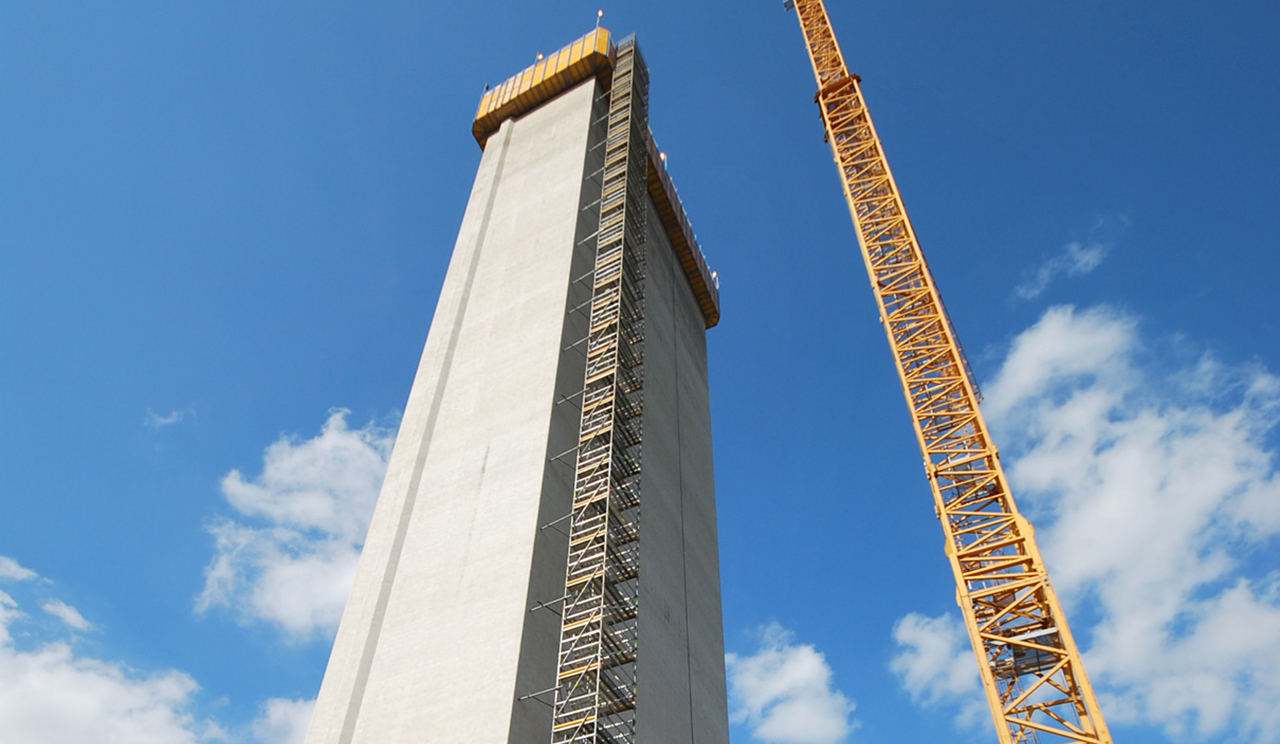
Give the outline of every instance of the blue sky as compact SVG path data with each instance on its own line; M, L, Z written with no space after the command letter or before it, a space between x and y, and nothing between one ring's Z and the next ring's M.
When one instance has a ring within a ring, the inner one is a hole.
M591 28L598 4L11 3L0 6L0 529L0 727L28 742L90 740L109 731L135 742L291 741L319 684L343 587L387 446L405 400L480 152L469 131L481 90ZM1264 2L832 3L829 11L851 66L858 72L908 208L981 383L1006 464L1039 536L1116 737L1129 741L1280 741L1280 487L1275 476L1280 359L1277 343L1280 9ZM723 322L709 336L726 637L733 685L734 742L992 741L955 615L954 592L905 409L812 99L813 83L795 19L775 2L606 4L605 26L638 36L652 69L651 123L708 257L722 279Z

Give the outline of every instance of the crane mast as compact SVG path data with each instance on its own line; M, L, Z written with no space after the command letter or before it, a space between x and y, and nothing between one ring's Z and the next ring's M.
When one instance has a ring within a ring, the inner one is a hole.
M1076 742L1107 744L1112 742L1034 538L1032 527L1018 511L979 406L980 395L904 207L862 95L859 76L848 71L822 0L793 0L819 90L815 96L841 179L863 256L908 405L945 538L945 549L957 583L957 598L977 659L983 685L1001 744Z

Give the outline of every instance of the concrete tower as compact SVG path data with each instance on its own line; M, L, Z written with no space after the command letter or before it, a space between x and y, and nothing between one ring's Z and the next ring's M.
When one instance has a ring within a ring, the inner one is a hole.
M718 293L647 127L647 70L632 37L616 43L600 28L485 93L472 130L484 151L309 730L307 744L539 744L577 742L728 744L705 331L719 320Z

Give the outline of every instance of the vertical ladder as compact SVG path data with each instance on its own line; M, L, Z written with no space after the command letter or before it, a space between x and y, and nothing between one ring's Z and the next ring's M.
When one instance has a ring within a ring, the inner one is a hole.
M644 312L645 230L648 156L646 146L648 73L633 36L618 44L610 94L596 259L594 265L585 379L569 531L570 538L553 714L552 744L632 744L635 740L641 441Z
M979 406L979 394L903 204L860 90L860 78L848 71L821 0L787 0L796 8L817 83L820 111L909 408L945 537L945 549L957 582L957 598L976 656L1001 744L1032 742L1111 744L1109 734L1027 520L1019 513Z

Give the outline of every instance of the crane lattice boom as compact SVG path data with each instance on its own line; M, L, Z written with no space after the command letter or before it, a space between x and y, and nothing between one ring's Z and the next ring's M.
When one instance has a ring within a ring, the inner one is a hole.
M945 548L957 582L957 598L979 663L980 673L1001 744L1017 744L1029 741L1107 743L1112 742L1027 520L1019 514L979 407L979 394L905 210L860 90L860 78L848 71L821 0L794 0L818 87L816 95L878 306L911 414L946 541Z

